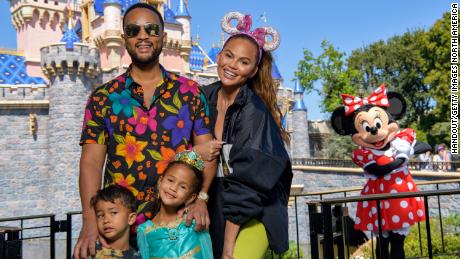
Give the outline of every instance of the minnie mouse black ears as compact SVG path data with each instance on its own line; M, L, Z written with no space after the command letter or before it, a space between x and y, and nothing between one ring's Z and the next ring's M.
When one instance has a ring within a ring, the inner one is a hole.
M406 102L402 95L396 92L388 92L387 95L390 105L386 108L387 112L391 114L393 118L393 119L398 120L405 114L406 110Z
M353 116L346 116L345 113L345 107L340 107L335 110L331 116L331 120L330 118L332 128L340 135L349 135L355 132L353 122Z

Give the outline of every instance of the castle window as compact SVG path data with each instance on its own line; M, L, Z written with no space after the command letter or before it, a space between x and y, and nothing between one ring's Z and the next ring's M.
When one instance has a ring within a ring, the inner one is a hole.
M58 5L58 1L54 1L54 5Z
M44 3L47 4L48 2L48 0L44 0Z

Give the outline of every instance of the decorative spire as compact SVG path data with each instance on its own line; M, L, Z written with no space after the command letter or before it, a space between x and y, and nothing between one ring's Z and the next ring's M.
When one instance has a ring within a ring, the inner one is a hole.
M274 60L272 63L272 69L271 74L273 79L283 81L283 79L277 66Z
M190 15L188 9L188 5L187 5L185 0L179 0L179 3L176 12L176 17L190 17Z
M170 5L169 5L166 3L164 3L164 19L165 23L175 24L179 24L176 19L176 14L171 10Z
M297 78L295 82L294 90L294 94L303 94L304 90L300 82L299 78Z
M69 24L65 25L65 30L61 39L61 42L65 42L66 44L66 49L73 49L74 47L74 43L79 42L81 42L80 39L77 34L73 28L73 20L74 12L73 10L70 6L68 9L68 23Z
M294 90L295 98L295 99L293 107L293 111L302 111L300 110L306 111L307 109L303 101L303 94L304 90L302 86L301 85L299 78L296 79Z

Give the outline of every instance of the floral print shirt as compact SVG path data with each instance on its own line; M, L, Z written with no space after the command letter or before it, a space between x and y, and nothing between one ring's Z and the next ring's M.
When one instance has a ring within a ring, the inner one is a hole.
M209 128L208 109L205 97L202 93L196 82L167 71L162 66L163 81L156 89L149 108L145 105L142 86L135 82L130 75L130 70L111 81L95 89L89 98L86 106L80 145L87 144L99 144L107 146L107 156L104 179L104 185L119 184L129 189L136 196L138 211L137 225L143 222L148 218L152 218L157 206L157 195L156 184L159 177L163 172L176 153L191 148L193 134L198 136L210 133Z

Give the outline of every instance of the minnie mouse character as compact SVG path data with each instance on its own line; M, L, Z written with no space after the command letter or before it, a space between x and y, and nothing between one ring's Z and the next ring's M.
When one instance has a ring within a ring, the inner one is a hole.
M339 135L351 135L352 141L359 146L352 154L353 162L364 169L364 173L368 180L361 192L362 195L407 192L414 192L419 191L408 169L407 165L410 157L416 154L425 152L432 149L428 144L416 141L414 129L407 128L401 130L395 120L400 119L405 112L406 108L405 100L399 93L387 92L383 83L367 98L360 98L345 94L341 94L344 106L336 109L331 116L332 127ZM410 226L425 219L424 203L421 197L410 198L392 199L380 201L380 210L383 238L377 242L377 251L382 247L382 254L377 258L404 258L404 240L408 233ZM355 221L355 228L364 231L372 231L378 234L377 201L365 201L358 203ZM388 249L391 242L391 253Z

